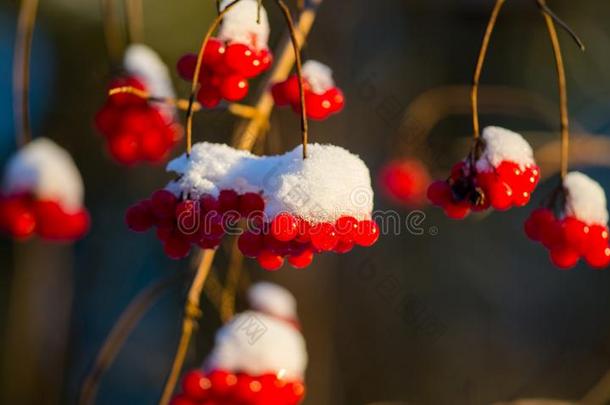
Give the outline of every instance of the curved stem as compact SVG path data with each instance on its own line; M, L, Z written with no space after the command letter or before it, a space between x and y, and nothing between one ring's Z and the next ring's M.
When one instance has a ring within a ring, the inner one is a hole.
M113 362L126 340L145 314L154 304L162 294L166 292L168 288L184 278L181 273L159 281L148 287L137 295L131 302L114 325L112 329L97 355L93 366L85 378L82 386L78 403L81 405L91 404L95 402L95 398L102 378Z
M304 81L302 73L302 65L299 41L297 40L295 27L293 19L289 9L283 0L275 0L282 12L289 29L292 44L295 57L296 72L298 77L301 109L301 130L302 146L303 148L302 153L303 159L307 158L308 126L304 87Z
M227 5L223 10L219 12L217 16L213 21L205 35L202 41L200 49L197 57L197 61L193 77L191 88L191 93L189 99L189 104L186 115L186 129L187 147L186 149L187 157L190 156L192 144L192 130L193 108L199 83L199 78L201 71L204 51L210 38L221 22L225 14L234 6L242 0L235 0Z
M569 122L568 101L565 68L560 45L554 21L551 15L543 11L542 14L544 18L552 45L555 61L559 92L560 121L561 129L561 164L560 169L561 179L563 180L567 174L568 170L569 148ZM538 0L539 4L545 5L544 0Z
M475 141L479 139L480 135L480 129L478 107L478 92L482 70L488 49L491 37L500 11L506 0L496 0L496 2L489 20L480 49L474 74L471 92L471 101L473 125L473 134Z
M142 0L125 0L125 13L127 20L127 31L129 38L129 43L142 43L144 38L143 8Z
M22 147L30 141L32 136L31 131L29 103L30 79L30 65L33 34L38 6L38 0L23 0L21 6L19 14L15 44L13 67L13 91L14 115L17 138L17 144Z
M164 405L168 404L175 389L186 355L193 331L197 326L197 321L201 317L200 302L201 294L207 277L210 271L215 252L214 250L205 250L203 254L193 281L188 293L183 321L181 337L176 354L174 358L171 370L163 390L159 404Z

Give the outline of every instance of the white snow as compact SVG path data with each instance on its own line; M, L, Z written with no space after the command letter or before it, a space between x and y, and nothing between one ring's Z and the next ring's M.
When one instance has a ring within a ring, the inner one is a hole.
M569 172L563 182L564 187L567 192L567 199L564 213L568 216L573 216L589 225L598 224L606 227L608 220L608 216L607 203L605 193L600 184L584 174L579 172Z
M267 282L258 282L248 289L248 300L252 309L269 315L288 320L297 320L296 307L296 301L294 297L290 292L279 285Z
M304 339L300 332L288 323L256 311L247 311L237 315L228 323L220 329L216 336L214 348L205 363L204 368L208 370L221 369L232 372L244 372L252 376L266 374L281 373L285 375L287 380L299 379L303 381L307 360L307 353Z
M524 170L526 166L535 164L532 148L524 138L519 134L504 128L492 126L486 127L483 131L482 137L485 143L485 148L482 156L477 162L477 169L480 171L489 171L498 166L504 161L510 161L516 163Z
M260 22L257 24L257 14L258 4L256 0L241 0L226 13L221 24L218 34L219 38L230 43L234 42L241 43L253 46L257 50L267 49L270 29L268 18L265 8L261 5L260 14ZM222 10L234 0L222 0L220 9Z
M132 44L127 49L124 56L123 65L127 72L142 81L151 96L163 98L175 98L175 93L171 79L170 72L168 68L156 52L147 46L142 44ZM156 103L154 104L162 113L167 122L171 122L175 118L176 110L174 106L164 103Z
M332 76L332 69L326 65L314 60L309 60L303 64L302 69L303 77L309 84L313 92L317 94L322 94L336 86Z
M265 212L269 219L274 218L278 213L287 212L307 220L312 223L332 222L344 215L350 215L360 219L370 219L373 207L373 195L369 170L361 159L343 148L332 145L308 144L308 158L303 161L301 145L282 155L260 157L244 151L234 149L224 144L204 143L194 144L190 158L183 155L168 163L167 170L181 175L179 179L169 184L166 188L177 195L187 194L194 198L206 193L218 196L221 189L233 189L239 193L252 192L261 192L266 203Z
M4 174L3 191L7 194L26 192L32 192L37 198L54 200L60 203L65 210L72 211L79 210L83 204L84 187L82 178L74 162L68 153L48 138L37 138L22 148L9 160Z

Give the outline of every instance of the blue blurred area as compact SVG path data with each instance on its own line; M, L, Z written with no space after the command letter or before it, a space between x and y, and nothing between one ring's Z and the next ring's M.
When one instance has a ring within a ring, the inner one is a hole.
M5 161L15 148L15 131L12 104L13 95L12 82L12 70L16 23L16 16L10 12L0 10L0 111L3 111L0 115L0 163ZM31 117L34 136L40 135L43 119L53 96L56 60L55 50L53 44L42 26L38 24L34 36L32 53L30 98L31 104Z

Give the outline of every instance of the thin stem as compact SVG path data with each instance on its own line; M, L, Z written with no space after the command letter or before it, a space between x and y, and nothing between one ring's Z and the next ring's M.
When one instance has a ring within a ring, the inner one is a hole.
M301 109L301 135L303 148L302 153L303 159L307 159L308 129L308 124L305 99L304 85L304 81L302 73L302 65L299 41L297 40L295 25L289 9L283 0L275 0L283 13L286 23L288 26L291 40L295 57L296 72L298 77Z
M129 38L129 43L142 43L144 38L144 28L143 7L142 0L125 0L125 13L127 20L127 31Z
M225 323L233 317L235 310L235 303L236 293L241 274L243 262L243 256L240 252L238 246L238 238L235 238L232 245L230 260L226 278L226 285L222 293L220 313L221 320Z
M547 13L543 11L542 14L544 18L552 45L555 61L559 92L560 121L561 129L561 162L560 169L561 179L563 180L567 174L568 170L569 148L569 122L568 101L565 68L559 41L553 18ZM544 5L544 0L538 0L539 4Z
M551 17L557 25L558 25L562 28L570 35L582 52L586 50L586 46L580 38L572 28L555 14L546 4L544 0L536 0L538 5L544 14Z
M171 370L166 382L159 404L164 405L168 404L175 389L186 355L192 334L197 325L197 321L201 317L200 302L201 294L206 280L211 268L215 252L214 250L205 250L203 254L193 281L188 293L183 321L181 337L176 354L174 358Z
M226 13L234 6L242 0L235 0L227 5L223 10L219 12L217 16L213 21L204 37L197 57L197 61L194 73L189 100L189 106L186 115L186 130L187 146L186 150L187 156L190 156L192 144L192 130L193 108L199 83L199 78L201 71L203 55L208 42L213 33L218 27Z
M38 0L23 0L21 6L19 14L15 45L13 68L13 86L14 114L17 138L17 143L21 148L28 143L32 138L31 129L29 103L30 81L30 65L33 35L35 25L38 6Z
M100 4L101 8L104 34L105 38L105 43L108 55L112 68L116 66L120 63L122 51L120 26L117 17L116 0L100 0Z
M489 46L490 40L500 12L506 0L496 0L496 2L489 20L482 42L477 61L474 73L471 94L471 101L473 125L473 132L474 140L477 141L480 136L480 128L478 106L478 94L481 74L482 70Z
M81 390L78 404L82 405L91 404L95 402L95 398L102 378L115 359L127 339L145 314L163 294L172 286L185 277L182 273L159 281L153 284L138 294L120 316L119 320L116 322L97 355L93 366L84 380Z

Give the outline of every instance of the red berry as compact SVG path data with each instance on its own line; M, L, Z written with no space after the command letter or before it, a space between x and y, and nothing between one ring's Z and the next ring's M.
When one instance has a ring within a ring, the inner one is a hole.
M579 260L580 256L578 252L570 247L562 245L557 245L551 249L550 254L551 260L554 265L562 269L569 269L575 266Z
M199 90L197 94L197 99L202 106L206 108L213 108L217 106L220 102L222 98L220 91L217 87L211 86L202 86Z
M349 252L353 249L354 245L354 242L351 242L340 240L337 244L333 250L336 253L340 254L344 254Z
M239 197L238 193L233 190L227 189L220 191L218 199L220 211L222 213L224 213L232 211L237 212L239 209Z
M378 240L379 236L379 228L375 221L369 220L363 220L358 223L358 228L354 238L355 243L361 246L367 247L372 245Z
M281 83L275 83L271 88L271 93L273 97L275 103L279 106L284 106L289 104L289 101L285 93L285 89L284 82L279 82Z
M114 135L109 138L108 149L113 158L119 163L129 165L134 163L140 158L139 151L138 138L134 133L128 132L121 132Z
M337 235L333 225L328 223L320 223L314 225L310 227L309 232L310 240L313 247L319 251L331 251L337 244L339 239ZM355 238L359 238L359 233L357 233Z
M540 177L540 170L538 166L534 165L526 167L524 174L524 178L523 185L527 191L533 191L539 181Z
M309 230L311 226L307 221L301 218L298 218L298 223L297 227L298 231L296 236L294 240L299 243L303 243L304 244L309 242L310 240Z
M164 133L157 130L150 130L141 137L139 146L141 158L152 162L160 162L165 159L169 151L169 146L166 140Z
M562 228L560 221L555 219L549 223L543 228L541 230L540 240L544 246L548 249L552 249L557 246L561 245L563 241Z
M257 53L256 57L259 61L260 59L259 73L260 73L268 69L271 65L273 61L273 56L269 50L267 49L260 49Z
M182 394L175 397L171 400L170 405L199 405L197 401L193 400L192 400L187 396Z
M450 202L446 203L443 207L445 213L449 218L458 220L465 218L469 214L470 210L470 205L464 201L459 202Z
M444 206L451 202L452 197L451 188L447 182L439 180L440 181L434 181L428 188L427 192L427 196L431 203L435 205L443 207Z
M90 225L90 217L88 211L84 209L82 209L72 213L66 214L64 226L64 234L66 240L72 240L77 239L81 237L86 234L89 229Z
M314 254L311 249L304 249L301 253L294 255L289 256L288 259L289 264L295 268L300 269L306 268L312 263Z
M589 234L589 226L577 219L572 217L566 217L561 222L563 240L568 246L580 253L584 253L587 247L587 243Z
M37 224L35 212L29 207L24 199L18 198L11 198L4 201L1 207L2 210L3 222L7 228L7 230L14 238L23 239L30 237L35 231Z
M349 243L353 241L358 231L358 220L351 216L342 216L336 220L335 224L335 228L336 234L340 242Z
M169 258L177 260L184 258L189 254L191 249L191 245L189 241L179 235L174 234L174 235L166 240L164 244L164 251Z
M218 199L209 194L204 194L200 196L199 202L201 215L204 215L210 212L220 212L220 205Z
M586 253L585 258L586 262L593 268L602 269L608 267L610 264L610 247L605 247L607 248L596 250L591 249Z
M176 196L170 192L166 190L162 189L154 192L151 196L151 210L153 215L158 219L166 219L171 218L172 220L175 216L175 211L178 201Z
M195 70L197 61L197 55L190 53L182 56L177 63L177 70L180 77L185 80L192 80L194 75Z
M119 109L111 105L106 105L96 113L94 120L95 126L103 135L108 135L116 131L117 126L119 122L120 114L121 113Z
M216 38L210 38L207 43L204 52L203 59L203 63L206 65L214 68L222 64L223 64L226 51L225 44L220 40Z
M265 203L262 197L259 193L250 192L244 194L240 196L239 201L239 211L242 217L246 218L252 214L254 214L258 216L263 214L265 206Z
M526 205L530 200L530 193L527 191L516 191L515 193L514 191L512 198L512 202L515 206L520 207L522 207Z
M251 404L255 402L258 394L261 390L262 386L260 382L254 378L248 375L244 374L239 374L237 378L237 383L233 390L232 395L233 400L240 404Z
M256 258L261 252L264 246L264 238L262 234L247 231L240 235L238 242L238 247L244 256L252 258Z
M425 167L419 160L411 159L412 160L394 161L389 163L381 170L379 178L385 192L389 197L399 202L409 205L418 206L422 204L425 199L426 189L430 183L430 179Z
M531 213L524 226L525 232L530 239L534 241L541 241L546 228L555 222L555 218L553 214L549 209L543 208L538 208Z
M305 100L306 106L307 116L312 119L317 120L321 120L326 118L330 112L330 102L324 99L323 96L310 92L306 92L306 96Z
M182 387L185 394L191 399L198 401L202 401L207 399L210 394L211 382L202 371L198 370L194 370L187 373L184 377L182 381Z
M230 391L236 386L237 382L237 378L235 374L231 373L221 370L215 370L208 374L208 377L212 385L211 390L213 394L213 397L223 397L229 394Z
M239 43L233 43L227 47L224 62L228 68L235 72L245 76L252 71L252 63L255 57L254 53L249 46Z
M61 240L66 239L65 228L66 219L67 215L66 214L58 202L49 200L44 200L35 202L35 210L37 221L37 233L43 238L51 240Z
M305 387L303 383L299 382L288 382L282 389L282 396L285 401L285 405L295 405L301 402L305 395Z
M498 178L496 178L496 181L489 184L487 189L485 191L486 197L489 198L492 207L497 210L502 211L506 210L511 207L512 203L513 195L511 187L505 182Z
M282 212L275 217L271 222L270 231L274 238L280 241L287 242L293 239L297 236L298 232L298 222L295 217L288 213Z
M608 247L608 242L609 236L607 227L600 225L590 225L589 229L588 248L595 251L600 251Z
M290 103L292 105L297 107L300 103L300 98L299 83L297 75L291 75L284 83L284 93L286 98Z
M223 98L229 101L235 102L243 99L247 95L249 87L248 81L242 76L238 75L231 75L226 77L225 77L220 88L220 92Z
M261 252L257 258L259 265L264 269L270 271L274 271L280 269L284 262L284 258L269 250L266 249Z
M177 204L175 211L176 225L179 232L192 242L196 242L200 239L203 229L200 222L201 217L200 215L198 201L192 200L184 200Z
M330 113L337 113L341 111L345 105L345 101L344 96L341 90L336 87L334 87L326 91L324 95L325 98L330 101Z

